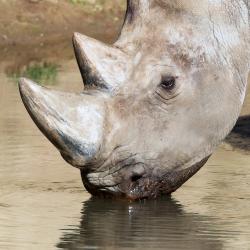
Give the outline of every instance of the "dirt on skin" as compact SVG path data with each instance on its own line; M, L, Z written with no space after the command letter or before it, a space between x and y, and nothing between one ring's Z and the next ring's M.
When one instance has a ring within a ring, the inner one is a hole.
M71 40L73 32L80 32L103 41L112 42L117 36L123 21L125 6L125 0L104 0L91 0L81 1L66 0L0 0L0 8L1 12L0 19L0 66L5 72L10 74L19 70L22 66L34 61L48 60L52 62L57 62L63 60L67 60L73 57L73 52Z

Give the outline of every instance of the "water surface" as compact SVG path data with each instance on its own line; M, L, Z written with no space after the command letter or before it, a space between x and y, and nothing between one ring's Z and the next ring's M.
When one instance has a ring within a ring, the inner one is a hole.
M17 84L2 71L0 71L0 179L1 186L0 193L0 249L26 249L123 249L169 249L173 250L228 249L238 249L245 250L250 249L250 169L249 132L250 118L246 115L250 114L249 96L242 113L245 117L235 131L219 149L200 172L169 198L162 199L155 201L128 202L103 200L91 198L82 186L79 171L66 164L61 158L57 151L39 131L29 117L22 104L18 93ZM62 62L53 87L64 90L82 91L81 79L74 61Z

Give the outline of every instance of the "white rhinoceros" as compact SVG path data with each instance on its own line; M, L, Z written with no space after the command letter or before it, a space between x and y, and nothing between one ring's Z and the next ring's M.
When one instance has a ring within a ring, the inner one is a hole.
M202 167L216 148L232 129L240 113L246 90L249 67L249 2L242 0L128 0L126 16L119 39L111 46L77 33L73 35L73 42L78 63L86 87L82 94L65 93L51 90L39 86L27 79L21 79L19 85L22 99L31 117L42 132L58 149L67 162L81 170L82 180L87 190L94 195L125 197L129 199L154 198L163 194L170 194L176 190Z

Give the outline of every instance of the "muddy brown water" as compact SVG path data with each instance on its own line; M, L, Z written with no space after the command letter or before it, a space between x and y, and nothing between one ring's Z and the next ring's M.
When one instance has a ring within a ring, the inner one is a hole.
M243 117L234 131L216 152L203 169L180 189L169 198L160 199L155 201L144 201L131 203L96 199L92 198L84 189L81 182L79 171L66 164L61 158L57 151L39 131L30 119L21 102L16 83L1 70L0 75L0 191L0 249L8 250L51 249L167 249L175 250L226 249L238 249L245 250L250 249L250 138L250 96L248 96L242 113ZM81 91L82 87L81 78L74 61L67 61L62 63L53 88L75 91Z

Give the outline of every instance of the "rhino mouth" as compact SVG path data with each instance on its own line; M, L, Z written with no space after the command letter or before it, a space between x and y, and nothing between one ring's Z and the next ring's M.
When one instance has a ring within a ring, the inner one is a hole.
M151 168L142 163L135 163L119 171L117 169L117 176L111 173L103 175L99 173L90 174L85 170L81 170L81 174L82 180L87 191L96 196L108 198L122 198L130 200L151 199L155 199L160 196L169 195L174 192L186 182L190 178L197 173L210 157L210 156L187 168L179 170L162 172L163 171L155 171L155 168ZM93 175L97 178L93 181ZM107 180L108 177L109 183Z

